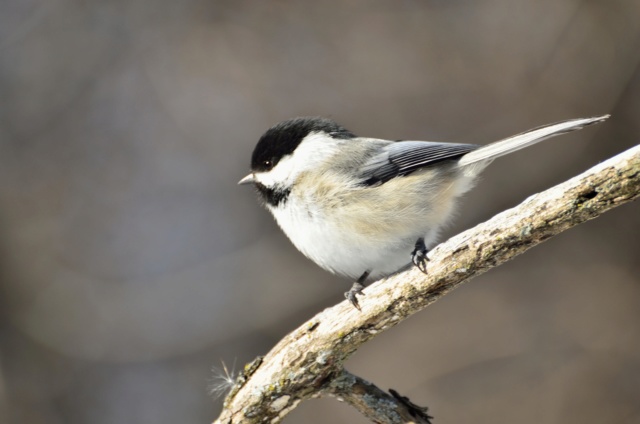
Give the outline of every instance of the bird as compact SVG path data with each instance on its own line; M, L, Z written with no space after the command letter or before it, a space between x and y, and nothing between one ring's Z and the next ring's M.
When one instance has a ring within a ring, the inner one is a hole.
M429 248L433 246L441 229L450 221L460 197L473 187L479 174L496 158L532 145L549 138L605 121L609 114L595 117L572 119L538 127L487 145L424 141L390 140L358 136L331 119L313 116L292 118L273 125L259 139L251 155L250 173L239 181L240 185L250 184L254 186L261 201L296 248L323 269L355 280L345 296L356 309L361 310L358 296L363 294L365 281L390 275L413 265L426 274Z

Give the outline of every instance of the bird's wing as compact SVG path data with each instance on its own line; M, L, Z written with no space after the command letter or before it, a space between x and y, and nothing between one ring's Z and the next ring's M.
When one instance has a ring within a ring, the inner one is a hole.
M398 141L384 146L380 152L373 156L358 169L364 185L371 185L382 184L398 176L405 176L418 169L449 159L459 158L467 153L481 147L477 145L416 141Z

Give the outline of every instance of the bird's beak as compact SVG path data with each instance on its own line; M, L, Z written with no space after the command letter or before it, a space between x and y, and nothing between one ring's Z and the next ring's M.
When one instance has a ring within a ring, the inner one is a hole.
M249 174L243 178L238 182L238 185L244 185L254 183L255 181L254 175L252 173L250 174Z

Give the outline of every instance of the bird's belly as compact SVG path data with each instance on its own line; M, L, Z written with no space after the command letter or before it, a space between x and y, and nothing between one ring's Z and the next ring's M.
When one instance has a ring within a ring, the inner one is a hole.
M427 248L435 241L438 231L450 216L456 197L468 188L468 182L460 178L447 179L432 169L395 179L377 187L367 188L345 189L346 183L329 184L325 187L317 183L301 187L288 198L286 204L270 209L282 229L300 251L324 269L353 278L358 278L366 271L370 271L372 278L388 275L401 269L411 261L411 254L418 239L423 238Z
M347 233L338 229L311 223L306 223L299 226L294 230L283 229L297 248L306 256L326 270L355 279L361 276L367 270L371 270L371 277L391 274L401 268L409 262L413 242L400 243L396 240L392 245L374 243L355 233Z
M306 210L302 211L293 204L284 210L272 210L279 225L295 246L307 257L326 270L356 279L366 271L371 271L370 279L392 274L410 263L411 253L418 238L424 237L428 244L435 238L435 232L421 226L411 228L410 232L395 230L387 220L386 225L378 226L371 222L361 222L352 216L340 216L329 224L326 216L319 216Z

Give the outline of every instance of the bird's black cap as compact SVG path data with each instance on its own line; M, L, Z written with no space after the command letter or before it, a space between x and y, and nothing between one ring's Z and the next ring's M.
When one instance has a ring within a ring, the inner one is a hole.
M342 139L348 139L356 136L332 120L320 117L299 117L280 122L269 129L262 135L253 152L251 163L251 170L254 172L261 172L270 170L285 156L293 153L296 148L307 135L314 132L324 132L333 138Z

